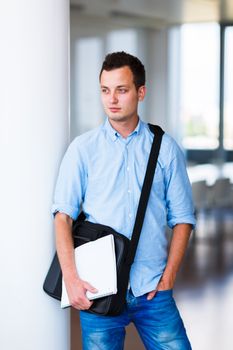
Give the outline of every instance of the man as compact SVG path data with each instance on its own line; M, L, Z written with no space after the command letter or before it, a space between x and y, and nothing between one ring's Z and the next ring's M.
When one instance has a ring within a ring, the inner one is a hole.
M136 213L153 137L147 125L138 118L138 103L144 99L146 92L144 67L138 58L121 51L106 55L100 74L101 99L107 118L103 125L76 138L68 148L61 165L56 188L54 206L57 250L70 301L73 307L79 310L87 310L93 303L86 298L86 291L96 292L95 287L80 279L75 268L71 230L73 221L77 218L81 206L89 221L110 226L117 231L131 238ZM84 350L120 350L124 347L125 326L133 321L147 349L191 349L182 320L172 296L172 291L177 273L187 246L192 227L195 223L190 186L185 167L184 156L173 139L165 133L163 138L148 205L134 263L131 268L129 286L125 311L119 316L99 316L84 311L80 311L83 347ZM165 229L167 223L173 230L169 253L167 253L167 244Z

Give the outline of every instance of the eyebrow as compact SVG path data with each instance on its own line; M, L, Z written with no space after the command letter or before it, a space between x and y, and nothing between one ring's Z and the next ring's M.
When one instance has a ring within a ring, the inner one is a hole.
M126 85L119 85L115 87L117 88L128 88L128 87L127 83ZM110 88L108 86L102 85L101 84L101 88Z
M117 88L127 88L129 86L127 85L121 85L117 86Z

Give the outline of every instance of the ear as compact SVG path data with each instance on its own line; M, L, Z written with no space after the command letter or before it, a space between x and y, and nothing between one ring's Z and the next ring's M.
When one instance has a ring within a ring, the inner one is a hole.
M143 101L146 94L146 86L140 86L138 89L138 99L139 101Z

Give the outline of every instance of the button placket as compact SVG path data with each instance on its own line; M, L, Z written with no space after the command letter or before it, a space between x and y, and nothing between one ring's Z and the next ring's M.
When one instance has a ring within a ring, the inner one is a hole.
M131 215L132 217L131 211L130 190L130 171L128 152L128 147L126 143L124 149L125 167L125 184L126 202L126 221L127 231L130 232L131 224Z
M133 148L131 143L129 146L128 144L128 155L127 174L127 178L128 182L127 185L127 189L128 199L127 197L128 205L128 218L130 237L128 238L132 238L131 237L133 226L134 210L133 195L133 182L134 180L132 172L132 171L133 162L132 155Z

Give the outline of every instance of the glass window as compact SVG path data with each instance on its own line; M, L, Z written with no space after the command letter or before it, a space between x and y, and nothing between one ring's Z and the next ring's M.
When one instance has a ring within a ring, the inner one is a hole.
M220 29L218 24L214 23L208 24L186 24L182 26L181 31L181 89L180 94L181 102L180 111L181 115L183 140L183 146L188 149L216 149L219 144L218 138L219 136L219 46Z
M232 67L233 57L233 27L227 27L225 33L225 60L224 83L225 81L224 88L224 148L228 150L233 150L233 71Z

